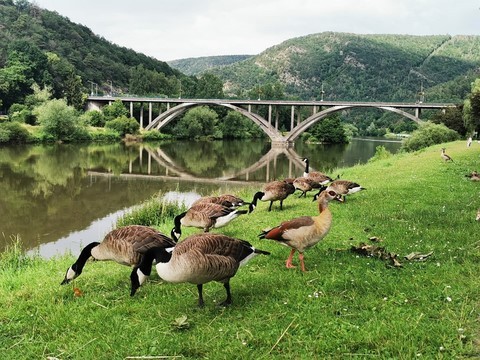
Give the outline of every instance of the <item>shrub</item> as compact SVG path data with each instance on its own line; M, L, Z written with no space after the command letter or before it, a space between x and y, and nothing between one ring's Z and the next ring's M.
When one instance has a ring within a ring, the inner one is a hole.
M129 118L126 116L122 116L113 120L107 121L105 127L112 130L116 131L118 133L123 137L127 134L134 134L138 133L140 125L134 118Z
M17 122L6 122L0 124L0 143L24 143L28 142L30 137L28 131L22 125Z
M108 129L100 129L96 130L96 129L90 131L91 141L96 142L111 143L118 142L122 139L118 132Z
M418 130L414 131L411 136L403 141L401 149L408 152L415 151L431 146L431 145L458 140L460 136L456 131L450 129L442 124L436 124L429 122L421 125Z
M127 117L129 113L128 111L121 100L115 100L114 102L110 104L103 107L102 110L105 117L107 121L115 119L123 116Z
M142 132L142 140L146 142L150 142L159 141L169 139L172 137L170 135L164 134L157 130L149 130L147 131Z
M95 110L89 110L91 111L87 111L84 115L84 120L86 125L97 127L104 127L106 122L105 117L102 112Z
M89 136L85 127L80 124L78 113L72 106L68 106L64 99L55 99L46 102L34 109L34 112L37 116L39 124L43 126L44 133L56 141L65 141L88 140Z

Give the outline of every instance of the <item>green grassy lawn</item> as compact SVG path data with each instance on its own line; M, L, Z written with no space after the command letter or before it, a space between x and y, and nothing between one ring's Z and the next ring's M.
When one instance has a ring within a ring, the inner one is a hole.
M0 258L0 346L2 359L38 359L50 357L61 359L184 358L233 359L371 359L435 359L480 358L480 235L480 223L474 220L480 204L480 182L471 182L464 175L480 168L480 143L466 149L464 140L429 148L413 154L401 154L365 165L339 170L345 179L356 181L368 189L347 198L346 204L332 202L333 226L323 241L305 253L306 273L284 267L290 249L257 237L261 230L300 215L315 215L318 209L311 192L305 200L290 196L281 212L276 202L271 212L267 211L269 203L261 203L252 214L243 215L225 227L215 231L250 241L257 247L272 252L270 256L258 256L243 267L231 281L233 305L226 309L215 305L225 298L222 284L211 283L204 285L205 309L196 308L197 293L195 284L166 284L155 275L140 288L134 298L130 297L129 268L112 262L88 262L80 277L72 285L60 286L66 270L75 260L72 255L48 260L24 257L14 246ZM352 252L350 247L369 242L371 237L379 238L386 252L397 254L402 267L393 267L389 261ZM413 252L434 253L423 261L408 261L403 257ZM440 157L440 150L444 145L455 162L446 164ZM158 228L169 234L173 221L166 219ZM258 189L249 188L238 194L249 200ZM184 237L200 230L184 229ZM74 296L74 286L82 291L81 296ZM85 239L85 243L100 239Z

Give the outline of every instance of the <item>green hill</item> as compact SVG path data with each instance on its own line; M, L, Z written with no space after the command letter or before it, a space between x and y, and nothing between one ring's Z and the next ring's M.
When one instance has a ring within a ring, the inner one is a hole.
M198 75L213 68L219 68L227 66L244 60L248 58L252 57L252 55L227 55L225 56L219 56L201 57L181 59L169 61L168 63L171 67L176 69L188 75Z
M24 0L0 0L0 110L6 112L11 104L24 102L34 83L51 86L55 98L65 97L69 103L81 109L84 96L89 92L159 96L213 98L221 97L317 100L370 101L395 101L462 102L470 92L472 81L477 77L480 66L480 36L464 36L436 35L432 36L388 35L363 35L347 33L324 32L291 39L267 49L256 55L235 55L180 59L167 63L112 43L94 34L89 28L74 23L57 13L39 8L35 3ZM397 115L371 110L352 110L342 113L342 119L347 119L363 130L373 122L382 127Z
M218 68L213 71L229 86L225 88L226 96L245 96L250 89L269 83L280 82L284 87L287 95L304 99L320 99L322 86L327 100L373 101L416 101L422 88L429 101L462 101L470 89L470 84L475 77L480 66L480 36L451 36L447 35L427 36L392 35L362 35L343 33L326 32L292 39L267 49L260 54L229 66Z
M39 84L52 86L56 97L62 97L69 94L65 84L80 82L80 91L87 92L92 88L100 94L112 91L119 93L126 92L131 86L131 82L134 75L133 70L162 74L168 81L169 91L174 92L178 77L185 77L180 71L173 69L166 63L124 47L116 45L105 39L94 34L89 28L72 22L67 18L57 13L38 7L34 2L6 0L0 0L0 96L4 107L22 99L22 95L29 92L31 84L35 81Z

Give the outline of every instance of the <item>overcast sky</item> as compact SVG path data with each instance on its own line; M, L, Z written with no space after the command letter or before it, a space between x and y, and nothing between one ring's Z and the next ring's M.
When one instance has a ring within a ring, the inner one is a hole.
M34 0L37 5L67 17L72 21L89 27L93 32L118 45L126 47L164 61L193 57L242 54L255 55L288 39L326 31L366 34L380 33L385 34L436 35L480 35L480 0L198 0L117 0L113 1L91 0Z

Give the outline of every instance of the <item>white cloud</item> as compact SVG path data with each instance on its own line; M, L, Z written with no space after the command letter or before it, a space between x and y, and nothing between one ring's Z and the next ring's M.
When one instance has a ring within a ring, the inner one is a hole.
M164 61L182 58L234 54L256 54L287 39L327 31L334 31L364 34L369 33L428 35L448 34L453 35L461 34L472 35L479 34L480 14L480 2L476 0L341 0L337 1L315 0L175 0L140 0L134 1L118 0L114 3L95 0L70 1L60 0L35 0L39 6L57 12L73 21L87 26L95 33L118 45L127 47Z

